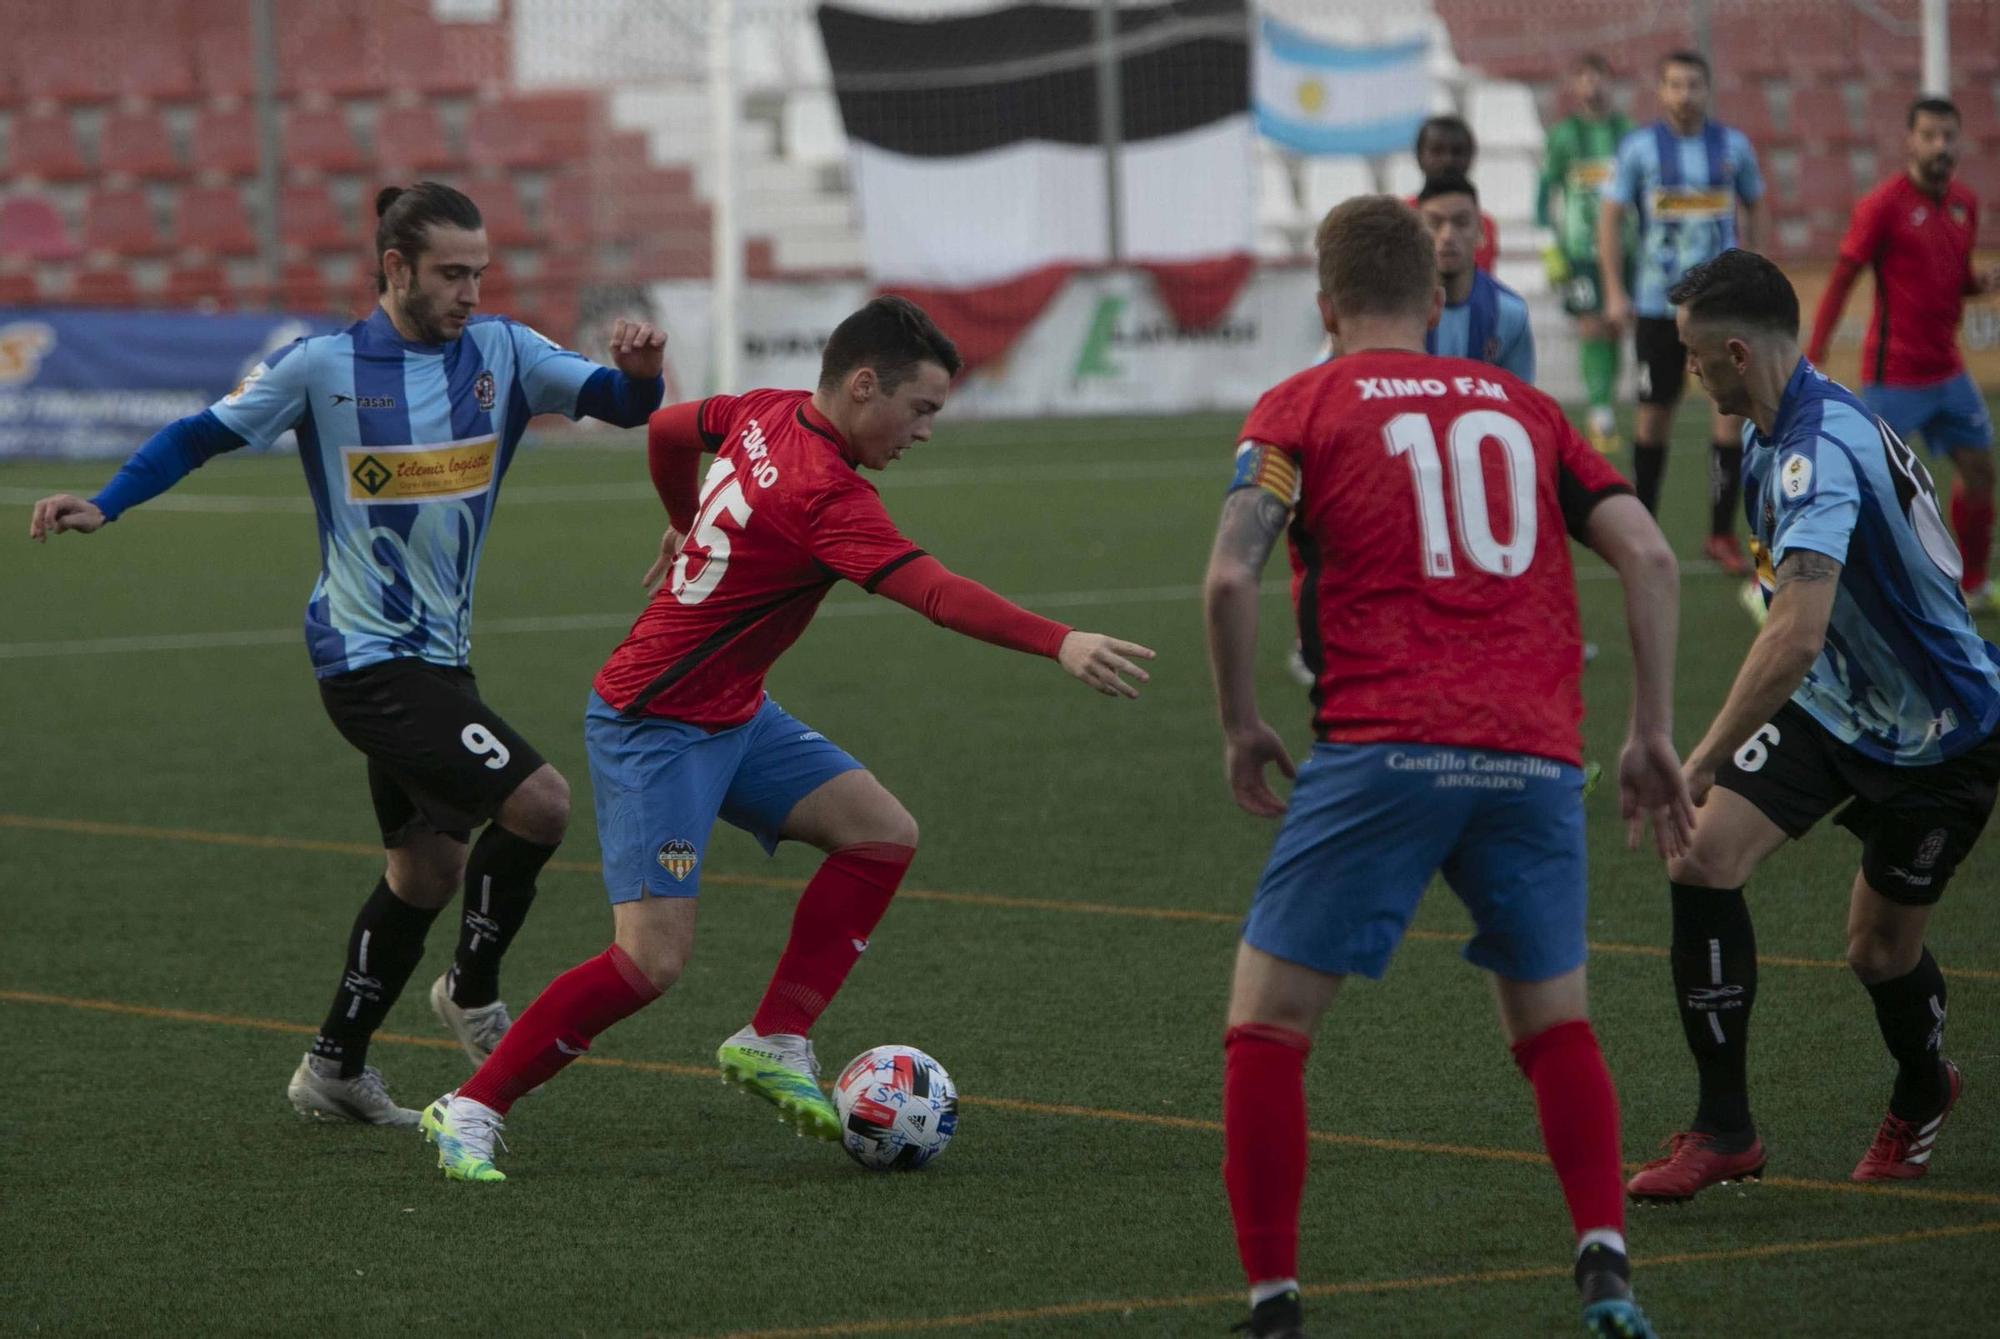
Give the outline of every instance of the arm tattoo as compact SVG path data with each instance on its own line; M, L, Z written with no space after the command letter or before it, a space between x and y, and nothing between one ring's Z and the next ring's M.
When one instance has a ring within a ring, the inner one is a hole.
M1842 563L1816 551L1800 549L1787 556L1776 571L1776 587L1779 591L1792 584L1837 581L1843 569Z
M1253 571L1261 571L1287 524L1291 509L1269 491L1255 487L1233 490L1225 500L1216 543L1217 552L1239 561Z

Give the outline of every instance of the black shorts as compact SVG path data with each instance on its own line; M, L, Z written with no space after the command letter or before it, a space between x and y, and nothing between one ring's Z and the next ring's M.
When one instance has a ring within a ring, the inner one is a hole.
M472 671L403 657L320 680L321 699L337 731L367 757L369 785L385 847L399 847L416 831L428 829L462 841L469 839L471 829L490 820L510 793L545 763L540 754L480 699Z
M1892 901L1915 906L1933 904L1986 825L2000 791L2000 732L1952 760L1927 766L1897 766L1870 758L1843 742L1796 704L1788 702L1718 773L1715 784L1743 796L1791 838L1800 838L1821 818L1846 801L1835 821L1855 834L1863 843L1862 870L1870 886Z
M1670 407L1677 404L1685 388L1687 351L1680 339L1674 318L1640 316L1636 318L1634 339L1637 374L1637 403Z

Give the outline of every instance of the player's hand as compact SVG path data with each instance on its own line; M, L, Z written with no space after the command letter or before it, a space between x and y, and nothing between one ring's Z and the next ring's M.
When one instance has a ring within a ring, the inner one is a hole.
M664 532L657 558L649 568L642 579L642 587L649 592L655 588L671 569L684 539L683 535L670 524Z
M1691 756L1682 769L1691 803L1698 808L1703 805L1714 785L1715 771L1713 766L1703 764Z
M69 494L56 494L35 502L31 518L29 537L36 542L45 542L49 535L72 531L92 534L107 522L100 509L92 503Z
M1139 688L1126 680L1128 676L1142 684L1149 681L1149 674L1132 661L1136 659L1152 660L1157 654L1149 648L1102 634L1072 630L1063 640L1057 654L1058 663L1069 674L1106 695L1137 699Z
M1634 313L1633 306L1629 296L1623 293L1605 296L1603 316L1606 322L1617 328L1623 329L1632 325Z
M1663 733L1629 737L1619 759L1620 812L1626 823L1628 849L1637 851L1644 826L1650 820L1657 850L1664 860L1684 855L1693 835L1695 803L1689 792L1683 767L1669 737Z
M1287 804L1268 785L1265 772L1266 764L1275 764L1287 779L1296 779L1296 767L1280 737L1267 723L1258 720L1252 728L1238 735L1227 735L1225 742L1225 770L1236 804L1255 817L1282 818Z
M615 321L608 343L608 349L615 367L634 380L649 380L661 376L664 368L664 351L667 341L666 334L650 323L619 318Z

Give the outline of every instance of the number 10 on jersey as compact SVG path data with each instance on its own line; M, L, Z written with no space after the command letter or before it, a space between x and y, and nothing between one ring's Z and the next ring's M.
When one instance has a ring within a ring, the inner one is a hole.
M1518 577L1532 562L1537 539L1535 452L1524 427L1515 418L1494 409L1464 413L1453 420L1446 433L1452 488L1451 505L1447 504L1443 463L1430 417L1422 412L1400 413L1384 427L1388 453L1405 458L1412 473L1426 576L1437 578L1456 576L1453 534L1458 548L1476 569L1499 577ZM1488 441L1498 443L1504 459L1505 503L1509 516L1506 543L1496 539L1481 452Z

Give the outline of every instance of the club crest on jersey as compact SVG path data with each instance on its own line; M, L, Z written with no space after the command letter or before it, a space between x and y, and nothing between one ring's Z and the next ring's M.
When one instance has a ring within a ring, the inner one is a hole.
M694 845L686 839L673 839L661 845L656 857L658 864L678 881L683 881L694 869L698 861L698 854Z
M1786 498L1797 499L1805 495L1811 486L1813 471L1811 460L1801 454L1794 454L1786 458L1781 468L1780 483Z
M472 388L475 400L482 411L492 411L497 399L497 390L495 378L490 371L481 371L475 379Z

